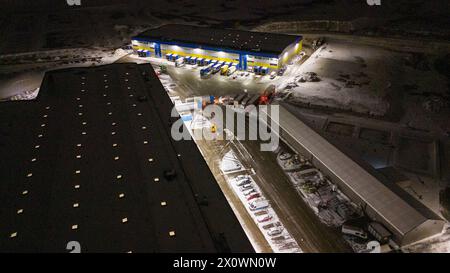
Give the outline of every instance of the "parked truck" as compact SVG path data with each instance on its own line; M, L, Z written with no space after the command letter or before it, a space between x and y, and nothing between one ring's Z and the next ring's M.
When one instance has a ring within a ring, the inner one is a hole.
M184 66L185 59L183 58L185 57L182 57L178 58L175 62L175 66L178 67Z
M229 67L229 68L227 72L228 77L229 76L236 72L237 69L236 66L233 66Z
M219 72L221 67L221 64L215 64L212 68L212 74L215 74Z
M208 77L210 74L211 76L212 70L211 66L209 66L200 70L200 76L203 78Z

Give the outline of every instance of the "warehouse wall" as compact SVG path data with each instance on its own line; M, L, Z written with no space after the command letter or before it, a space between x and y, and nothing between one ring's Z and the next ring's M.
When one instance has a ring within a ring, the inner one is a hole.
M302 42L302 40L297 43L289 45L280 55L279 58L279 67L287 63L294 57L298 54L299 54L302 49L303 40Z
M182 47L174 45L167 45L161 44L161 51L163 58L165 54L177 54L180 56L191 56L200 58L204 58L214 60L230 62L239 63L239 54L235 54L221 51L215 51L196 48L196 49L192 48Z
M154 54L154 50L155 44L152 42L145 42L133 40L132 42L132 46L134 50L148 50Z
M299 43L293 44L286 48L282 53L279 58L273 58L241 53L233 53L217 50L209 50L197 48L184 47L176 45L161 44L161 54L163 58L167 54L176 54L180 56L190 56L220 61L232 62L236 64L240 64L240 54L243 61L243 65L242 69L253 68L251 67L257 66L266 67L272 70L277 70L284 64L288 62L297 54L302 50L302 42L300 41ZM133 40L132 43L134 50L147 50L154 54L155 54L155 43ZM246 59L246 65L244 64Z
M279 59L277 58L271 58L258 56L248 55L247 60L247 66L249 67L258 66L267 67L271 69L278 69L279 67L278 62L279 64Z

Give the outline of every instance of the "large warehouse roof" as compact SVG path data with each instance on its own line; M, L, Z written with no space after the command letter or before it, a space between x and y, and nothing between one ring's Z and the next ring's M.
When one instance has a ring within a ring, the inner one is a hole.
M190 44L196 46L210 46L215 48L237 50L258 53L268 53L278 55L282 53L285 48L292 44L301 40L301 36L246 31L240 30L212 28L177 24L167 24L154 29L150 29L133 38L134 39L140 39L173 43L181 43Z
M82 252L253 252L252 247L193 140L174 142L170 135L172 103L150 65L115 64L93 68L75 68L50 72L46 75L38 97L35 101L2 103L0 110L0 152L2 159L0 166L0 252L66 252L66 244L70 241L79 241Z
M402 198L382 182L329 142L292 114L284 107L280 104L279 111L279 125L282 130L297 142L317 160L331 172L355 194L362 200L386 222L395 230L392 231L403 236L417 228L430 219L435 219L440 220L440 218L429 211L427 213L425 209L418 209Z

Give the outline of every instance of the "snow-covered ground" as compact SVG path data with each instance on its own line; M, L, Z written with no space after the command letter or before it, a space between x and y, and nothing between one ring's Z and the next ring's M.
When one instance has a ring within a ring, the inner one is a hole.
M449 226L448 224L443 233L435 237L413 245L409 246L404 249L406 252L421 253L450 253L450 224Z
M424 109L423 103L432 94L438 98L443 99L444 103L449 90L447 77L437 65L449 59L440 53L433 54L402 52L398 50L390 50L372 45L348 42L342 39L331 39L310 56L301 66L290 66L285 73L285 78L282 83L277 85L277 90L282 92L291 93L288 101L306 106L318 106L328 109L342 110L378 116L383 116L396 121L402 119L404 123L414 127L426 130L433 130L438 121L440 126L448 128L442 118L442 113L448 114L448 106L441 107L440 114L433 115L433 113ZM320 80L302 82L302 77L313 71Z
M37 96L37 92L41 84L46 71L65 68L76 67L85 67L89 66L110 64L125 56L131 52L120 49L112 50L99 48L83 49L77 48L75 49L53 50L47 51L33 52L25 54L11 54L7 56L0 56L0 60L3 64L0 67L0 100L29 99L33 99ZM32 97L26 94L33 93Z
M291 92L291 100L326 107L349 110L364 113L371 113L377 115L384 115L387 111L389 107L389 103L384 98L391 86L391 68L388 60L391 53L381 49L370 47L340 43L333 43L324 45L312 54L309 59L305 61L303 65L292 74L291 78L278 86L278 90L283 90ZM321 80L317 82L300 82L300 77L308 72L315 72Z

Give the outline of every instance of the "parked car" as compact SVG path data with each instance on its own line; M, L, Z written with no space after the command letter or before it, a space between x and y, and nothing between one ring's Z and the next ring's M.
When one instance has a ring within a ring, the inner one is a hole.
M249 205L249 209L252 211L264 209L269 207L269 204L267 200L263 199L259 199L252 201Z
M257 192L256 190L252 188L252 189L247 190L243 192L244 196L247 196L254 193L258 193Z
M252 194L247 197L247 201L250 201L257 198L259 198L262 196L258 193L253 193L255 194Z
M251 180L247 178L246 179L236 180L236 185L238 186L242 186L248 184L252 183L251 182Z
M272 71L269 75L270 75L270 79L274 79L275 78L277 74L276 71Z
M266 222L268 222L273 219L273 216L270 214L267 214L263 215L256 217L257 222L261 223Z
M248 176L246 175L239 175L235 177L236 180L240 180L248 178Z
M253 189L253 185L251 184L246 184L242 186L241 185L239 189L241 190L239 191L244 191L246 190Z
M282 229L281 227L274 227L270 228L267 232L267 234L270 236L276 236L281 234L283 230Z
M279 75L277 76L282 76L284 73L286 69L286 66L284 66L280 68L277 73Z

